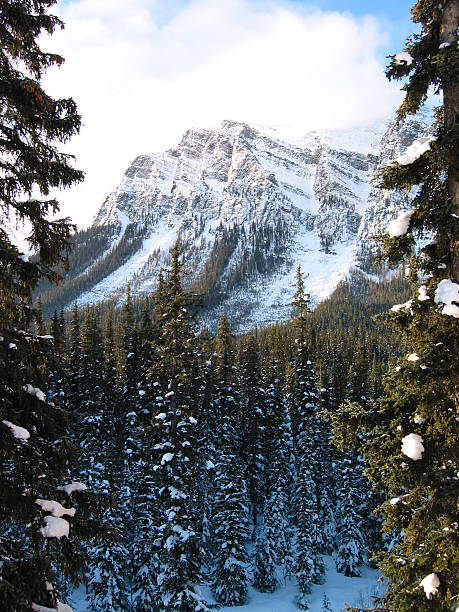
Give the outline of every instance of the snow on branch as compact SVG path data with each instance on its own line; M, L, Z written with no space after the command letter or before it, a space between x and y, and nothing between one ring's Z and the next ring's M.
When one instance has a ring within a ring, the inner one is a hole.
M425 450L425 449L422 443L423 441L422 437L417 434L412 433L405 436L402 440L402 445L401 449L403 454L415 461L422 459L422 454Z
M404 51L397 54L396 54L394 59L396 64L399 65L403 65L405 64L409 66L413 63L413 58L408 52Z
M41 401L46 402L46 397L44 393L38 388L33 387L31 384L25 384L27 385L23 386L23 390L32 395L36 397Z
M398 217L390 222L387 229L388 233L391 238L405 235L408 230L411 217L414 213L414 209L402 212Z
M410 300L402 304L397 304L393 306L392 305L391 311L397 312L401 310L409 310L411 314L414 314L412 308L412 300Z
M418 292L418 301L425 301L429 300L429 297L427 293L427 288L424 284L423 286L419 287Z
M76 511L75 508L68 509L64 507L58 502L51 500L36 499L35 503L41 507L43 511L52 513L50 514L55 517L59 518L65 515L74 516Z
M438 304L443 304L443 307L441 311L442 314L452 316L459 319L459 306L453 302L459 303L459 285L448 279L444 279L439 283L435 292L434 301Z
M39 528L39 531L43 537L48 538L55 538L59 539L62 537L68 537L69 533L69 528L70 526L67 520L53 516L47 516L43 518L47 526Z
M68 495L70 496L74 491L80 491L88 489L84 483L77 482L73 482L69 484L64 486L58 487L58 490L62 490L63 491Z
M14 424L6 420L3 420L2 423L11 429L13 436L18 439L25 441L29 439L30 435L30 433L27 429Z
M174 454L172 453L165 453L162 458L161 461L161 465L165 465L164 464L169 462L173 460Z
M420 586L424 589L427 599L431 599L431 597L437 593L439 585L440 585L440 581L436 573L432 573L428 575L421 581Z
M430 143L436 139L432 136L426 136L415 140L407 149L405 153L393 160L401 165L408 165L412 163L420 157L426 152L430 149Z

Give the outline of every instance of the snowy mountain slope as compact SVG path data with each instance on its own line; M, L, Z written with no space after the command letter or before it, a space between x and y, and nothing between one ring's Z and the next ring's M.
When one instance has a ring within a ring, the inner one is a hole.
M105 200L95 218L92 229L111 228L112 241L97 262L87 261L86 275L106 260L112 262L107 273L94 274L94 283L77 297L80 304L91 303L116 294L129 283L134 294L152 290L159 269L168 263L169 249L176 239L180 239L191 286L208 297L205 317L211 322L220 311L226 311L240 329L288 318L295 270L299 263L307 275L306 287L315 301L323 300L357 262L357 253L370 247L371 235L383 229L406 204L401 197L389 198L370 182L379 165L386 163L404 151L414 139L426 130L427 122L419 118L403 126L379 125L366 129L286 135L272 128L262 128L226 120L215 130L193 129L187 131L176 148L165 152L138 156L125 173L117 189ZM119 264L112 264L122 246Z

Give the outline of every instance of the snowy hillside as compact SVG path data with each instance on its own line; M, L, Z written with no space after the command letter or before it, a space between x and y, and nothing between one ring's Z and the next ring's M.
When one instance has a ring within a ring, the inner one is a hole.
M90 229L97 234L98 228L104 229L104 246L95 260L86 254L84 291L74 295L80 304L92 303L119 293L129 283L134 293L150 292L155 284L158 271L168 263L170 246L180 238L192 289L207 296L207 318L214 321L217 313L224 310L240 329L288 318L295 270L299 264L307 275L306 286L313 303L324 299L358 262L358 255L372 247L372 235L382 231L406 204L398 197L390 199L371 182L378 167L403 153L414 139L427 129L423 120L412 120L403 127L381 124L364 129L288 134L272 128L253 127L243 123L224 121L217 130L192 129L187 131L176 148L165 152L137 157L125 173L117 189L103 202ZM84 248L80 246L79 257L85 258Z

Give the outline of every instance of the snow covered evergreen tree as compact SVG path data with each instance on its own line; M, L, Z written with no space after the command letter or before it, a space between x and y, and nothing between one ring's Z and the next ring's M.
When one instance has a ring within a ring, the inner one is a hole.
M0 601L3 610L29 611L35 603L55 608L60 597L56 573L64 574L78 582L83 565L78 543L88 532L78 500L86 495L74 492L72 498L59 488L76 465L76 449L68 439L68 413L56 403L56 389L52 402L39 384L45 373L42 369L49 339L38 338L27 329L33 319L31 293L41 279L58 280L54 267L66 259L72 227L67 219L57 219L51 215L59 210L58 201L49 197L51 190L67 187L83 179L83 174L70 165L70 157L60 152L57 146L79 131L81 121L73 99L53 99L42 89L41 80L47 69L64 61L59 55L42 51L38 42L64 24L48 11L54 0L19 0L14 2L2 2L0 37L1 111L0 120L1 139L0 152L2 171L0 179L0 540ZM16 222L29 224L29 244L36 257L28 258L14 246L8 227ZM55 588L47 588L47 581Z
M281 347L279 337L275 334L272 339L271 353L265 365L263 376L263 385L266 390L265 415L265 426L263 446L267 460L266 495L263 506L263 522L257 532L254 584L255 588L263 592L269 592L275 590L283 569L284 574L289 570L291 547L290 521L292 518L290 509L293 465L292 466L293 446L289 416L287 410L280 363Z
M397 366L387 373L384 396L367 411L354 403L346 406L338 430L338 436L348 431L350 443L355 443L359 423L366 436L365 454L369 462L368 475L387 496L381 510L385 518L385 531L397 531L401 536L399 543L380 555L380 566L389 583L383 606L402 612L417 610L448 612L457 606L458 590L457 534L458 530L457 499L457 471L459 442L457 433L459 350L459 256L458 252L459 172L459 53L458 48L459 0L419 0L412 8L413 20L421 26L421 33L408 39L405 50L393 57L387 73L389 78L405 79L405 99L397 114L402 122L408 114L415 114L423 104L431 86L443 95L442 105L438 110L435 130L432 134L414 142L407 151L381 172L381 185L387 189L414 191L411 207L390 224L384 241L386 257L392 265L410 258L410 279L414 292L411 300L392 309L391 316L403 334L409 349ZM416 236L429 239L415 247Z
M295 523L297 530L297 550L296 575L300 591L297 604L300 609L308 610L307 596L310 592L313 583L322 583L324 574L324 563L320 554L321 542L317 487L315 478L319 471L317 411L319 407L319 401L315 389L314 373L308 356L305 342L306 330L306 317L309 310L309 297L305 292L301 270L298 267L296 290L292 304L296 309L297 315L294 322L296 335L296 351L293 374L289 382L291 386L288 396L291 411L297 424L297 434L295 440L296 483L294 496L295 512Z
M354 454L348 451L341 459L339 469L339 486L336 498L337 508L336 512L337 528L337 549L333 555L337 570L347 576L360 576L360 568L366 557L362 511L365 507L365 491L362 481L361 467L358 463Z
M156 347L158 357L150 373L150 379L158 392L152 411L159 430L156 448L158 455L157 472L161 480L160 507L163 522L159 529L162 571L157 580L161 608L167 612L192 612L207 609L199 589L201 578L201 547L196 531L196 517L192 505L195 483L195 437L196 421L189 391L193 384L189 373L193 370L192 363L195 357L195 339L190 317L188 299L182 288L182 263L177 242L173 248L171 268L165 281L162 302L158 307L161 311L161 321Z
M236 428L239 422L236 395L231 336L227 319L221 316L216 339L214 402L217 434L216 434L215 497L213 511L215 562L212 587L216 600L223 605L243 605L247 593L248 577L246 542L248 535L248 503L247 490L243 472L243 466L238 452L240 443Z
M245 478L247 485L254 529L254 534L256 533L257 521L266 491L266 456L263 445L265 426L265 391L261 385L261 369L255 332L251 332L240 343L237 357L238 379L238 386L240 393L241 435L241 449L242 457L245 467Z
M121 412L122 401L116 367L113 322L113 311L109 308L104 331L103 342L104 352L99 384L101 388L97 421L91 418L93 436L98 436L98 440L90 445L90 453L96 453L92 464L100 465L99 480L96 486L107 495L109 506L103 512L102 517L105 523L110 529L110 537L99 538L95 545L89 549L90 565L87 577L89 600L92 611L122 611L130 609L130 597L128 579L128 566L131 556L126 545L127 535L126 508L122 498L123 472L122 468L123 456L124 424Z

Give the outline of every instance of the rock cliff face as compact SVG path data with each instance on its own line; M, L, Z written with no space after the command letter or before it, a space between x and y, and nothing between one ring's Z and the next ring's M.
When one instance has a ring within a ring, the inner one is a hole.
M299 264L307 277L305 284L314 301L324 299L357 261L358 253L370 249L372 235L383 230L406 204L400 195L388 196L370 182L379 166L386 164L403 152L413 140L426 130L426 123L417 119L401 127L378 125L366 130L315 132L287 140L273 129L259 128L236 122L224 121L217 130L188 130L176 149L136 158L123 176L118 187L103 203L93 223L108 237L105 250L95 261L87 261L85 272L116 253L129 238L129 245L118 265L77 298L80 303L90 303L114 294L129 282L134 293L151 292L159 269L168 263L170 246L179 238L189 274L188 281L196 291L209 296L205 316L211 320L224 310L240 329L289 317L294 273Z

